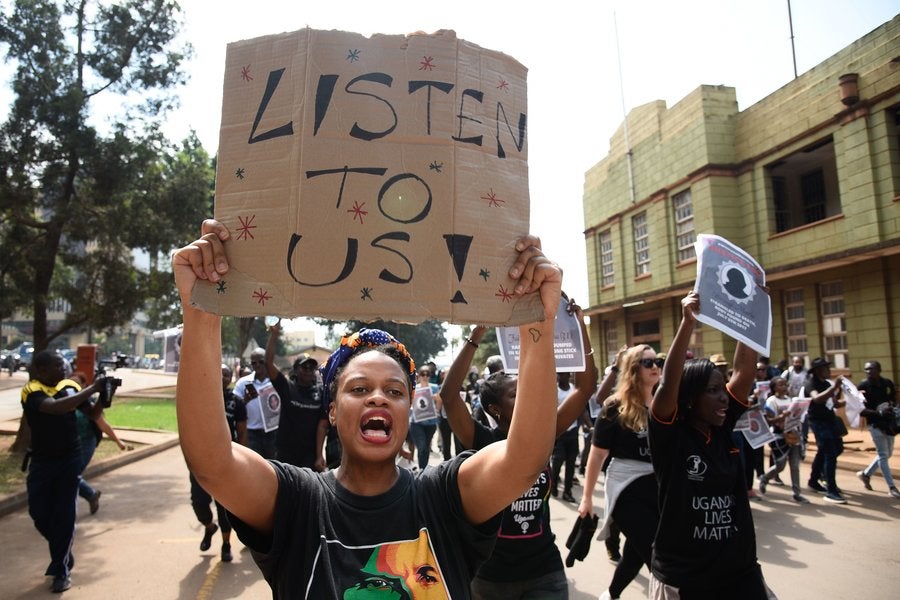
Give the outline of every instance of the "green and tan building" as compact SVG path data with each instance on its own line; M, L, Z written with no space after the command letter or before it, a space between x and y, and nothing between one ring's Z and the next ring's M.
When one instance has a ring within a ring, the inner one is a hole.
M693 245L697 233L720 234L750 253L765 267L772 300L772 364L793 355L829 357L836 372L851 373L860 381L864 360L879 359L887 377L900 378L900 15L745 110L739 112L733 87L702 85L670 108L661 100L633 109L612 139L609 154L586 173L584 191L585 236L590 294L591 335L596 348L605 350L608 360L622 344L648 343L658 349L668 348L680 318L680 299L692 288L697 269ZM698 357L723 352L730 360L735 341L706 325L697 330L691 347Z

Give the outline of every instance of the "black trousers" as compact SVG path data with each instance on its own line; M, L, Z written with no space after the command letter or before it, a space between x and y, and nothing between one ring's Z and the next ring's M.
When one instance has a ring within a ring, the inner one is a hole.
M564 492L571 493L573 484L575 465L576 459L578 455L578 428L564 432L556 441L551 459L552 479L552 488L558 489L559 476L563 465L565 463Z

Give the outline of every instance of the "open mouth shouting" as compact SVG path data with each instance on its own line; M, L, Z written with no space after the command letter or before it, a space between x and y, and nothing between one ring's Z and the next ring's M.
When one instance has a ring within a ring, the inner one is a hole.
M383 410L371 410L363 414L360 422L360 426L362 437L367 441L371 443L381 444L386 443L391 440L392 423L392 419L389 413Z

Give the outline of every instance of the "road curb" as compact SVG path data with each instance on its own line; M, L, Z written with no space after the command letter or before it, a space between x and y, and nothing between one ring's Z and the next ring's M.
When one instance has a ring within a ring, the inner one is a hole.
M88 479L148 457L178 445L179 440L177 435L173 435L171 439L167 439L160 442L151 444L145 447L108 458L95 464L89 464L83 475ZM27 506L27 491L22 491L0 498L0 518Z

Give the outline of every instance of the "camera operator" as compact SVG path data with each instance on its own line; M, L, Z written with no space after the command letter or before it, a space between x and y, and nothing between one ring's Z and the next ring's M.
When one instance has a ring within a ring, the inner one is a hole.
M64 358L52 351L42 351L34 355L32 366L32 379L22 388L21 399L26 419L31 429L31 459L27 477L27 487L29 511L36 528L49 543L51 561L44 574L53 577L52 592L60 593L71 587L70 572L74 559L72 552L75 525L78 482L82 464L81 450L75 411L80 410L93 419L103 410L100 404L89 404L90 397L99 391L102 384L99 380L79 391L75 383L65 379Z

